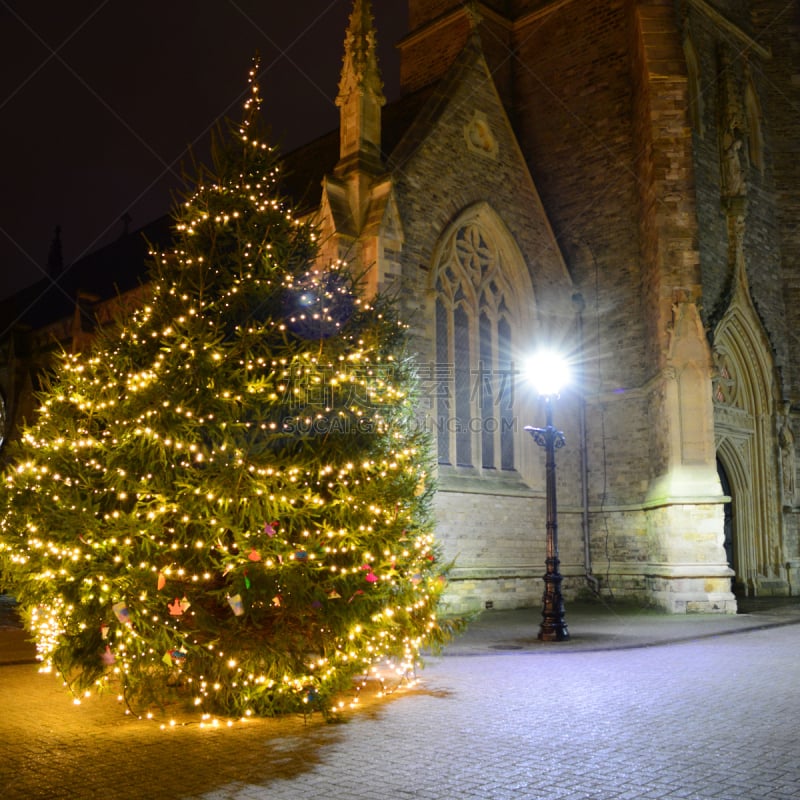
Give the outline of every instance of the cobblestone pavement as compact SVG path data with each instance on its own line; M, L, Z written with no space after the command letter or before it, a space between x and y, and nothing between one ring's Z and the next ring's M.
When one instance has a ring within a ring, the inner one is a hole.
M213 800L362 800L419 798L423 800L491 800L551 798L555 800L800 800L800 625L795 617L734 629L729 619L700 635L671 641L613 649L505 646L483 654L476 640L447 656L430 659L419 686L382 701L369 702L344 725L294 719L241 723L228 730L202 730L196 725L161 730L157 724L126 719L113 698L94 699L75 708L52 678L37 675L33 664L0 666L0 796L4 800L27 798L130 800L170 798Z

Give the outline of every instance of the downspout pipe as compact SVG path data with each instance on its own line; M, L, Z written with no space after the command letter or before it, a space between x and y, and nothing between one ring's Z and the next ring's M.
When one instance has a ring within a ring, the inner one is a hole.
M592 571L590 523L589 518L587 432L585 391L579 397L580 472L581 476L581 520L584 545L584 559L585 577L594 594L600 595L600 582ZM583 296L577 292L571 297L577 311L576 317L579 349L582 361L585 365L584 353L583 314L585 303Z

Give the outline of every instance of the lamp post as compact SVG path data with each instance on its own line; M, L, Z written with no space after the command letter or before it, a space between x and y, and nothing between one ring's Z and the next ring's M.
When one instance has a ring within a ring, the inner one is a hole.
M542 619L538 636L540 641L565 641L570 638L565 617L565 609L561 589L562 577L559 570L560 565L558 543L555 451L565 445L565 435L553 426L553 403L567 379L566 366L562 360L552 354L541 354L532 361L530 368L531 379L545 403L546 423L545 428L525 427L537 444L545 448L546 458L546 551Z

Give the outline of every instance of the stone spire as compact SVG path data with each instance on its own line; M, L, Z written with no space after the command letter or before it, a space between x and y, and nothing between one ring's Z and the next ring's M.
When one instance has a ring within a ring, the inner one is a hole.
M345 48L342 70L336 102L340 109L340 161L336 171L341 175L357 167L376 173L382 171L381 146L381 109L385 102L382 81L377 61L376 38L370 0L355 0L345 39Z

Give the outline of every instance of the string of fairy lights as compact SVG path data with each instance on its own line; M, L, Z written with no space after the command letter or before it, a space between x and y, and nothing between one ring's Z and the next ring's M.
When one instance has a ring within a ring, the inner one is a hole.
M279 171L274 150L252 133L260 104L255 66L236 145L223 152L217 180L203 181L177 214L175 249L155 253L151 299L118 328L103 332L89 354L63 354L43 391L37 420L23 435L16 461L3 480L10 510L0 521L0 560L15 579L44 670L57 672L79 698L95 691L116 691L131 713L152 718L156 706L177 694L189 698L205 724L219 725L218 712L241 719L305 707L331 707L331 697L357 674L378 673L387 662L400 679L412 675L422 647L440 630L435 607L443 585L426 508L431 489L425 440L413 430L412 368L402 352L405 327L381 306L360 296L347 264L314 265L318 234L308 222L294 216L277 193Z

